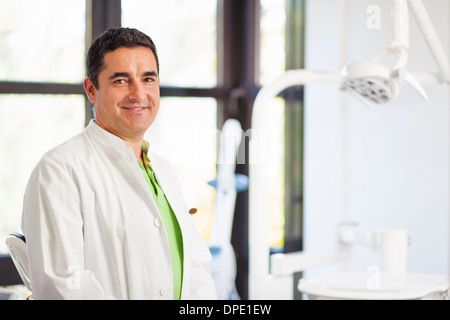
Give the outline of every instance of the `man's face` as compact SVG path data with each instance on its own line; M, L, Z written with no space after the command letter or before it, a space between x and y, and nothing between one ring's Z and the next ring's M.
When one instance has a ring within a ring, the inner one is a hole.
M104 67L98 76L98 88L95 87L88 77L84 80L84 86L90 101L95 104L96 122L101 127L126 141L142 139L146 131L153 122L158 112L160 100L159 85L156 60L152 51L144 47L129 48L123 47L104 54Z

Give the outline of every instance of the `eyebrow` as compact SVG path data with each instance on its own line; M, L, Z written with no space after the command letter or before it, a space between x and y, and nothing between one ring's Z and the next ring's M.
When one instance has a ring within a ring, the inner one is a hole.
M109 77L109 80L112 80L116 78L123 77L129 77L129 73L125 72L117 72L115 73Z
M109 77L109 80L112 80L121 77L129 77L130 75L129 73L125 72L117 72L115 73ZM157 73L154 71L146 71L148 72L144 72L143 76L145 77L152 76L157 76Z
M152 76L157 77L157 73L154 71L150 71L146 72L142 75L145 77Z

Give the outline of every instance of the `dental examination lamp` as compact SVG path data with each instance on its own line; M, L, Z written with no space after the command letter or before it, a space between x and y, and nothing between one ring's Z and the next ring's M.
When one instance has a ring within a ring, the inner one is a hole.
M406 83L413 87L426 101L428 97L417 78L427 82L432 81L449 82L449 72L450 70L448 60L424 7L422 1L414 0L394 0L393 23L393 39L389 47L384 49L368 61L358 61L351 64L344 68L343 75L343 89L348 89L351 93L355 93L357 97L363 97L363 102L369 101L380 104L389 102L397 97L403 84ZM434 58L441 72L440 76L431 74L412 75L406 68L408 56L409 40L408 2L417 20L430 48ZM379 62L389 55L398 55L398 59L392 70Z
M263 154L264 143L261 138L265 129L264 123L268 116L269 102L281 92L289 87L315 83L337 83L346 92L356 97L367 106L392 102L399 94L401 89L405 83L413 87L422 98L428 98L420 83L438 84L443 83L449 84L449 62L425 8L421 0L393 0L393 19L392 24L393 38L389 46L366 61L357 61L346 66L341 71L319 72L307 70L288 70L277 80L261 88L255 100L252 117L252 135L250 141L249 228L249 299L292 299L293 273L317 266L350 260L350 249L348 245L342 245L337 251L324 254L309 254L301 252L270 255L268 240L268 208L262 199L266 199L268 195L264 179L265 165L258 155ZM427 72L411 73L406 69L408 57L409 33L408 7L410 8L426 40L440 73ZM380 62L389 55L398 55L397 61L391 69Z

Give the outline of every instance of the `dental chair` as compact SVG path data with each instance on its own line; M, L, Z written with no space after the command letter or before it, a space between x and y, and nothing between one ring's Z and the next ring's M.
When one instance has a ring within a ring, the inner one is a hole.
M24 284L29 291L32 292L31 282L29 275L29 269L28 258L26 248L26 241L24 235L17 233L12 233L7 237L6 243L10 251L10 255L17 270ZM28 300L31 296L27 298Z

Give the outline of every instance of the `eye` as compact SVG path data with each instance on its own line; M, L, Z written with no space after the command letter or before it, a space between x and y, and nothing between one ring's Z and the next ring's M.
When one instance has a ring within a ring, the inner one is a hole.
M115 79L113 83L118 85L125 84L127 82L126 79Z

